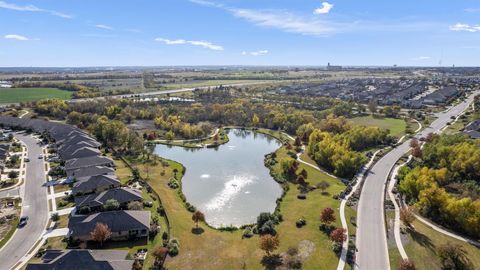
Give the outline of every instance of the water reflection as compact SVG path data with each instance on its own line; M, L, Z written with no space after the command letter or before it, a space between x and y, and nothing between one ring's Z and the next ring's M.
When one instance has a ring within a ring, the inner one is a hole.
M162 157L180 162L187 168L183 180L182 188L187 200L197 208L205 213L206 219L209 224L216 227L233 225L237 226L254 223L259 213L264 212L273 212L276 206L276 199L281 196L282 190L279 184L275 182L269 174L269 170L264 165L264 155L275 151L281 144L276 140L266 135L248 130L236 129L226 130L229 137L229 142L216 148L206 148L198 149L161 145L155 145L155 153Z

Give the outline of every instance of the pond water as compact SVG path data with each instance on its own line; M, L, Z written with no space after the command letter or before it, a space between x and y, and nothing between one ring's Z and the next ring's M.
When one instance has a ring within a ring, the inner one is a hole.
M273 212L276 206L276 199L282 195L282 187L269 175L269 169L264 166L264 156L276 150L281 146L280 142L269 136L251 131L232 129L227 131L230 141L216 148L191 149L174 146L168 146L159 144L155 146L155 153L162 157L182 163L186 168L186 172L182 180L182 186L183 192L189 202L205 214L207 223L214 227L229 226L238 226L255 223L260 212Z

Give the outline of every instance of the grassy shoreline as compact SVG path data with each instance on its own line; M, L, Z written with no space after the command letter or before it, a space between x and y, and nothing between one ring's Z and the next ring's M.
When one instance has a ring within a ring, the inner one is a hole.
M159 162L157 166L149 168L149 183L156 193L160 195L171 225L171 236L180 239L180 252L178 256L167 258L166 267L170 269L198 269L199 265L207 269L226 269L231 268L264 269L259 262L264 254L259 248L257 235L249 239L242 239L243 230L224 231L210 227L204 223L200 226L204 232L200 234L192 234L193 223L190 218L192 213L187 210L178 190L173 190L167 186L169 180L173 175L173 169L177 167L178 173L182 172L182 165L176 161L165 160L168 165L164 166L163 162ZM321 209L325 207L330 207L336 211L337 221L333 224L339 228L340 224L338 209L340 201L333 199L332 195L337 194L345 188L344 184L339 181L308 166L301 164L298 170L305 169L308 174L307 180L313 185L323 180L330 183L327 193L323 194L317 190L310 192L305 200L299 200L297 186L289 182L286 183L287 189L282 198L278 200L277 206L283 217L283 222L276 226L280 239L280 245L278 253L284 252L290 247L295 246L303 249L306 244L311 248L306 256L303 269L331 269L338 264L338 256L331 250L329 237L319 230L319 217ZM272 136L284 142L290 139L281 132L263 129L258 129L257 132ZM291 158L287 153L287 149L283 146L276 150L277 160ZM302 228L297 228L295 222L300 218L307 219L307 225ZM278 162L270 168L272 175L279 174L281 169ZM138 168L142 175L145 176L144 164L136 164L131 164ZM181 182L181 175L177 175L177 179Z

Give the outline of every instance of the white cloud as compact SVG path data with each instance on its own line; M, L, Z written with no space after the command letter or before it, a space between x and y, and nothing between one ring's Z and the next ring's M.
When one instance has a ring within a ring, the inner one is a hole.
M319 14L328 14L334 6L333 4L327 2L323 2L322 5L322 7L315 9L313 13L318 15Z
M95 27L106 30L112 30L114 29L110 26L109 26L102 24L98 24L96 25L95 26Z
M9 34L4 36L5 39L10 39L22 41L27 41L30 39L26 37L21 35L13 34Z
M49 14L63 18L68 18L69 20L73 16L66 14L56 11L39 8L33 5L20 6L15 4L8 3L3 1L0 1L0 8L18 11L35 12L40 12L49 13Z
M243 51L242 54L243 55L260 56L268 54L270 52L267 50L262 50L258 51L253 51L251 52Z
M457 24L450 26L450 30L454 31L458 31L475 32L480 32L480 25L471 25L467 24L457 23Z
M411 59L417 61L428 60L432 58L429 56L421 56L417 57Z
M179 45L188 44L190 45L202 47L207 49L219 51L224 50L222 46L214 44L210 42L206 41L187 40L181 39L173 40L162 38L156 38L155 41L162 42L168 45Z
M328 25L328 23L317 20L310 20L287 12L271 11L260 11L245 9L228 9L234 16L245 19L255 24L260 26L279 29L287 32L304 34L305 35L324 35L334 31L334 28Z
M464 9L465 12L472 13L480 13L480 8L468 8Z

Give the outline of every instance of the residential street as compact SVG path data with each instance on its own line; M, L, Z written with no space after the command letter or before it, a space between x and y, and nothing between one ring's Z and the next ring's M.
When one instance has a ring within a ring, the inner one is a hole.
M28 151L28 157L31 161L26 164L26 179L24 187L24 194L22 208L22 216L28 216L29 220L26 226L18 229L7 245L0 250L0 269L10 269L23 257L30 251L39 238L43 235L48 219L47 189L42 186L46 181L44 164L43 160L37 157L42 154L42 148L37 144L37 140L30 135L18 134L14 136L26 144Z
M357 269L365 270L382 269L389 269L389 259L384 218L384 193L386 180L391 170L399 158L401 158L409 149L410 140L408 140L398 146L383 157L373 166L365 180L358 207L357 222L358 225L356 245L358 250L356 256ZM448 122L452 121L451 116L456 117L464 111L473 101L473 97L479 93L478 91L468 97L467 102L462 102L449 110L435 115L439 118L432 122L430 126L422 131L416 136L417 138L424 137L430 132L438 133Z

